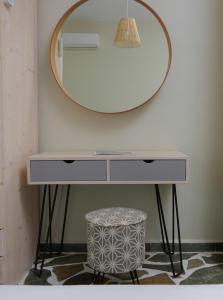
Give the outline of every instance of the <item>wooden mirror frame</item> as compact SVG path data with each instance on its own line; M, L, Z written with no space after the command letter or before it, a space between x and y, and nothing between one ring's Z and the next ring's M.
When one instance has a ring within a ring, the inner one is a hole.
M64 87L63 83L60 78L57 67L56 60L55 60L57 48L58 36L65 22L70 15L80 6L90 0L78 0L74 5L70 7L60 19L56 26L56 27L52 35L50 46L50 60L51 68L57 83L67 97L74 102L87 110L105 114L115 114L127 112L131 111L140 107L155 97L160 90L164 84L169 73L172 60L172 49L171 40L167 29L163 21L154 9L142 0L133 0L143 6L154 16L161 26L165 35L167 41L169 56L167 70L163 81L160 86L157 90L150 98L146 100L141 104L137 106L130 109L118 112L100 112L96 110L91 109L85 106L80 104L74 97L72 97Z

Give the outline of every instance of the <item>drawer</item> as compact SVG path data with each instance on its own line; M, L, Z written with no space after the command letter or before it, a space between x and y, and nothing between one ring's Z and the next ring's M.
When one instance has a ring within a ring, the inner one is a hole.
M91 160L87 161L81 160L72 161L54 160L34 160L30 162L30 182L47 182L70 181L103 181L107 180L107 165L106 161L96 160L95 161Z
M110 166L110 180L113 181L186 181L186 160L182 159L174 160L168 160L162 159L160 160L115 160L111 161Z

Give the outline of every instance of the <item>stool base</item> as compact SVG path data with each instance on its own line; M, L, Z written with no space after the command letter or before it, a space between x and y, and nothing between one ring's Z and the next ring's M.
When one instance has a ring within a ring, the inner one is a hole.
M105 276L105 273L97 271L94 271L92 283L95 284L103 284ZM135 284L141 285L140 284L138 276L137 270L133 270L135 271L129 271L132 282L135 286Z

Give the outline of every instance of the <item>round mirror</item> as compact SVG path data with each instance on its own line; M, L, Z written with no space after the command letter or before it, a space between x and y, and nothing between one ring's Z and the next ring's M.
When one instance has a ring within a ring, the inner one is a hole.
M171 42L166 27L157 13L143 1L139 0L82 0L75 3L61 18L53 34L51 44L51 64L54 75L59 85L68 97L85 108L102 113L116 113L128 111L140 106L152 98L159 90L163 84L168 74L171 62Z

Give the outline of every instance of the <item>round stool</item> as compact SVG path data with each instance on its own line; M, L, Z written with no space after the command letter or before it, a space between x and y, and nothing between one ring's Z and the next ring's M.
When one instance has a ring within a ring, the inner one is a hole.
M111 208L96 210L89 213L85 216L87 223L87 258L89 266L96 272L100 273L98 275L99 277L101 272L104 278L105 273L110 273L110 274L130 272L133 283L135 283L135 278L139 284L139 282L136 270L141 267L145 257L145 222L147 218L147 214L141 211L133 209L116 207L118 208Z

